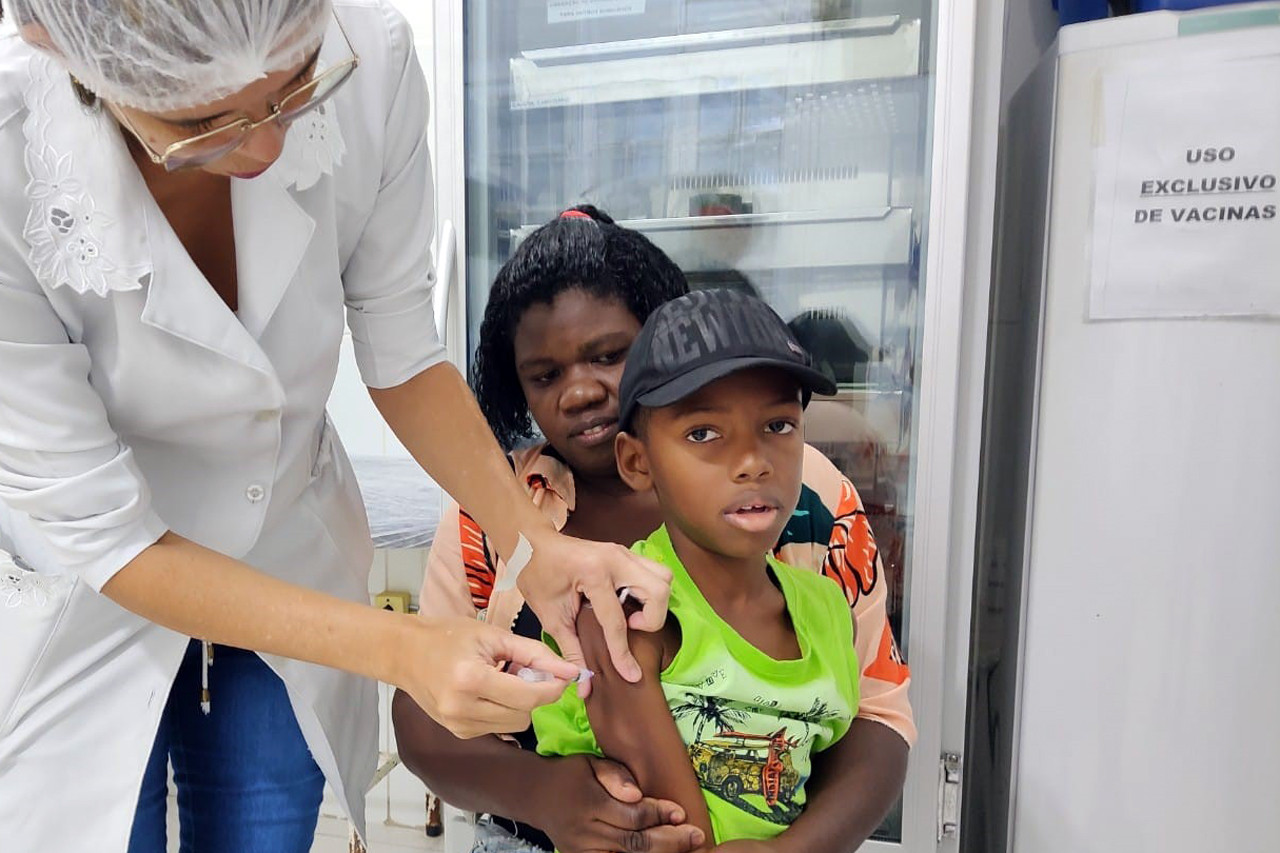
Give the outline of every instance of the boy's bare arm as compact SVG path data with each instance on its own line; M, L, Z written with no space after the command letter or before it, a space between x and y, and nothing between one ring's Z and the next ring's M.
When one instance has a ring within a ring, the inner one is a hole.
M675 823L684 819L683 810L670 803L642 796L637 787L621 788L627 772L612 762L582 755L551 759L491 736L466 740L458 739L426 715L406 693L396 691L392 709L400 756L405 765L446 801L464 810L502 815L543 829L562 853L605 850L634 853L691 853L701 841L689 827Z
M605 756L626 766L632 772L640 789L649 796L674 802L686 810L686 824L701 828L707 840L703 851L712 848L713 834L705 799L661 687L659 677L663 664L663 631L654 633L631 631L630 644L644 674L638 683L626 682L612 669L602 630L589 608L583 608L578 617L578 629L588 667L595 673L586 706L588 717L597 741Z

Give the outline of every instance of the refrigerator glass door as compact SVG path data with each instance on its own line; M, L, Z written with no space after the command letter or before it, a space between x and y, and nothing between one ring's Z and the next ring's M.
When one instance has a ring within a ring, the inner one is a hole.
M923 317L921 243L928 226L935 9L932 0L752 0L466 0L463 12L466 226L467 352L471 354L493 277L525 235L576 203L592 202L624 225L643 231L685 270L693 287L733 287L763 296L840 385L837 397L813 401L806 415L806 437L844 471L862 495L883 561L890 622L900 647L905 651L911 626L904 591L911 588L916 405ZM897 809L876 836L884 841L901 841L901 812Z

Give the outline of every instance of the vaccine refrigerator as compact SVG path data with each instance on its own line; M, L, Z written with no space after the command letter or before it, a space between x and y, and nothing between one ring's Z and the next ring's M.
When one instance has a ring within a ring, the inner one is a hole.
M1055 48L1013 100L1004 121L978 544L974 669L967 757L985 763L984 778L966 786L965 849L1022 853L1275 851L1274 810L1280 799L1280 664L1275 602L1280 599L1280 387L1280 234L1275 217L1280 156L1280 4L1258 4L1143 15L1062 28Z

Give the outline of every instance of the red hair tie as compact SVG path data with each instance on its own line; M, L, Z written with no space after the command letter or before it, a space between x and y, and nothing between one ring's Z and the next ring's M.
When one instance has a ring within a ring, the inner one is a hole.
M587 213L574 209L570 209L561 213L558 218L582 218L590 220L593 219Z

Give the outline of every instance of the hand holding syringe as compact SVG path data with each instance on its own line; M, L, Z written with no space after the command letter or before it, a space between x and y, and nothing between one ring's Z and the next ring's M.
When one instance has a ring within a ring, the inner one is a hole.
M555 680L555 676L545 671L527 667L520 667L515 674L524 681L531 683L540 683ZM579 685L580 696L594 675L591 670L581 667L578 677L572 682ZM629 588L624 588L619 591L619 603L624 605L631 595Z

